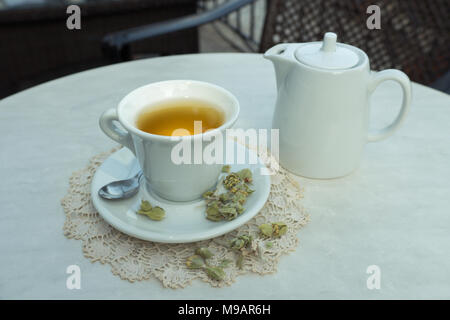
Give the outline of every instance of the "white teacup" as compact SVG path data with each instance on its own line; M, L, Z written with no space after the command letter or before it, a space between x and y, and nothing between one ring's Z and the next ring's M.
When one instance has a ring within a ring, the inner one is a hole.
M237 119L239 112L239 104L236 98L228 91L218 86L204 82L188 80L171 80L149 84L136 89L122 99L117 108L109 109L102 114L99 121L100 127L107 136L128 148L135 154L143 171L148 187L160 197L174 201L189 201L199 198L206 191L215 185L221 170L222 164L215 163L211 164L204 163L198 164L175 164L171 158L172 148L183 139L189 139L192 144L215 136L220 132L225 137L225 130L233 125ZM142 109L156 107L165 101L178 98L186 98L199 99L221 108L224 114L224 122L220 127L203 133L190 136L174 137L151 134L137 129L136 120ZM126 131L116 125L117 120ZM202 143L202 149L209 143Z

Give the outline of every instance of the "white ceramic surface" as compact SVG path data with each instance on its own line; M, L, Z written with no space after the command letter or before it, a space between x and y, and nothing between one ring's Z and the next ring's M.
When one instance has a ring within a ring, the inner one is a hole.
M392 69L379 72L370 71L369 59L362 50L346 44L336 43L336 33L325 33L324 42L280 44L268 50L264 56L273 62L277 80L278 94L272 127L280 130L280 156L279 161L282 166L296 174L311 178L327 179L345 176L353 171L359 166L364 146L368 142L378 141L392 135L405 118L411 102L411 85L408 77L401 71ZM368 133L369 117L369 104L371 95L379 84L387 80L393 80L400 84L403 92L403 99L400 111L394 122L384 128L373 133Z
M229 89L240 100L241 110L235 128L270 128L277 94L272 63L255 54L200 54L147 59L118 64L72 75L30 89L0 101L0 244L0 298L23 299L212 299L383 299L446 299L450 297L450 232L450 155L449 148L450 126L450 96L413 82L413 99L408 119L394 136L377 144L366 144L360 168L346 178L331 180L315 180L293 176L304 190L303 204L311 215L311 221L298 233L299 243L296 251L281 258L277 273L262 277L255 274L242 276L231 286L218 289L197 281L183 290L166 289L155 279L131 283L112 274L110 266L91 262L84 257L82 241L65 238L62 229L65 219L60 200L67 192L69 178L73 171L84 168L91 156L117 146L98 129L98 118L103 111L115 105L134 88L159 80L186 78L210 82ZM372 96L370 128L379 128L389 124L396 115L401 101L400 91L394 82L382 82ZM78 265L81 271L81 290L67 290L67 267ZM367 267L377 265L382 273L380 290L367 288Z
M231 231L242 225L255 216L264 205L270 192L270 175L261 175L260 170L264 166L260 164L233 164L230 172L235 172L245 168L251 168L254 180L252 187L255 191L248 199L244 206L245 211L235 219L231 221L213 222L206 219L205 214L205 201L201 199L188 202L175 202L162 199L151 190L147 189L141 179L141 187L138 194L130 199L122 200L106 200L98 196L98 190L104 185L112 181L124 179L136 173L139 169L139 165L133 154L127 149L123 148L117 151L105 160L96 172L91 185L91 195L94 205L102 217L115 228L131 236L150 241L169 243L181 243L199 241L219 236ZM161 206L166 212L165 218L160 221L155 221L136 213L140 205L141 200L147 200L154 206ZM236 151L243 148L242 154L253 152L236 143Z
M99 121L100 127L107 136L130 149L138 159L147 182L158 195L166 199L176 201L189 201L199 198L203 193L214 185L221 170L221 164L203 162L194 164L194 159L198 156L196 144L200 143L199 151L203 154L204 149L210 144L212 139L223 139L225 135L225 130L233 126L239 114L239 104L237 100L230 92L216 85L199 81L187 80L171 80L147 84L132 91L121 100L117 108L109 109L102 114ZM220 108L224 115L224 123L219 127L202 134L196 134L191 136L175 137L156 135L139 130L136 126L137 117L143 109L158 108L159 104L176 99L199 99L207 102L215 107ZM187 141L191 148L191 163L175 164L172 157L173 150L183 141ZM116 122L120 122L126 132L117 127Z

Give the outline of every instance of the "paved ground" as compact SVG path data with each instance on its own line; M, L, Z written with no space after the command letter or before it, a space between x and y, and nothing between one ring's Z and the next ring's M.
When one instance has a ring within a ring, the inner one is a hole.
M241 42L240 38L238 37L221 23L219 22L214 24L210 23L199 28L200 52L227 52L248 51L250 50L238 50L225 41L218 32L217 29L234 43L240 44ZM266 9L265 6L265 0L257 0L255 4L255 36L258 40L261 36ZM241 24L244 32L248 33L250 29L250 7L248 6L241 10ZM229 18L231 22L235 25L236 18L236 14L232 14ZM240 47L246 48L242 44Z
M203 26L199 28L199 40L200 52L206 53L207 52L238 52L238 50L222 39L222 38L218 33L212 24L208 24ZM240 41L234 34L231 38L235 41Z

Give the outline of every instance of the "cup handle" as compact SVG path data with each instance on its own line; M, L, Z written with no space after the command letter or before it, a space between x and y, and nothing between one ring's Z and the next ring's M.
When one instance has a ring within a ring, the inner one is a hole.
M388 80L393 80L400 84L403 94L401 109L398 115L393 123L382 129L368 134L368 142L372 142L379 141L388 137L392 135L399 127L404 120L408 112L411 102L411 82L406 74L398 70L393 69L390 69L379 72L372 72L369 87L369 92L372 93L381 82Z
M100 127L105 134L112 139L131 150L135 154L135 148L131 136L129 132L123 129L118 127L115 123L119 121L116 109L109 109L102 114L100 118L99 123Z

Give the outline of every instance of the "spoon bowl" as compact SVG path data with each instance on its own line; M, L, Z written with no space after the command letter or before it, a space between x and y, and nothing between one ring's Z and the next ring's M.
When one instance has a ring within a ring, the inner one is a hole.
M142 175L142 171L140 171L133 177L128 179L116 181L107 184L100 188L98 192L99 196L105 199L112 200L124 199L129 198L133 196L138 192L139 188L139 182Z

